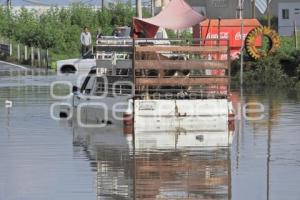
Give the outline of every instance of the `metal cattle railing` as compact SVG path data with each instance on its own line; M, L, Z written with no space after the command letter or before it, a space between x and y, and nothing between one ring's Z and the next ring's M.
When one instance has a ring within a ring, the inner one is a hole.
M225 40L209 39L204 41L199 39L189 39L185 40L177 39L122 39L111 38L100 40L95 48L96 53L100 53L97 59L97 66L102 69L108 68L112 70L111 76L117 76L118 69L131 69L132 72L129 78L132 80L134 87L133 91L135 98L148 99L160 99L164 98L168 99L189 98L196 98L200 99L207 98L227 98L230 90L230 54L229 41ZM121 59L116 55L125 54Z
M142 98L155 98L158 96L153 94L160 94L160 96L168 96L169 99L171 93L175 99L180 97L185 98L191 96L198 98L227 98L230 90L230 63L229 40L206 40L206 45L200 40L178 40L168 40L170 44L156 44L154 39L145 39L144 43L140 41L134 44L133 69L135 89L135 96ZM167 90L177 90L179 93L167 92Z

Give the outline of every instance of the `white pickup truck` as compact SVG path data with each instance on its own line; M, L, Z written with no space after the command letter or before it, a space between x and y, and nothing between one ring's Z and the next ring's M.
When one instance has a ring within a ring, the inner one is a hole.
M87 75L91 68L96 66L96 60L110 60L115 59L114 54L107 52L99 52L95 51L97 52L92 53L91 58L84 59L82 58L70 59L57 61L57 75L69 75L71 74L83 76L83 77ZM118 27L117 29L121 30L121 36L104 36L96 41L96 46L105 45L103 46L112 45L132 45L133 40L130 37L130 27ZM157 33L155 38L146 42L152 42L155 44L165 45L169 45L171 41L165 40L168 38L165 29L160 29ZM140 42L145 42L145 40L141 38ZM140 40L136 40L137 44Z
M57 61L57 75L65 75L69 74L84 75L88 74L88 73L92 67L96 66L96 60L95 58L83 59L79 58L81 59L70 59Z

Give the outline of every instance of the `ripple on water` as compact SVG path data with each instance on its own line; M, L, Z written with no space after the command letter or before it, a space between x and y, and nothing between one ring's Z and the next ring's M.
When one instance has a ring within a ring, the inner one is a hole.
M130 136L124 136L122 132L101 130L92 130L80 129L74 124L62 123L52 120L49 114L49 106L56 100L51 99L49 85L53 81L58 79L54 76L44 77L27 76L16 78L12 77L0 78L0 200L34 200L47 199L64 200L126 199L229 199L230 195L234 199L266 199L268 191L272 200L280 199L298 200L300 195L298 187L300 180L300 127L299 123L300 115L300 104L282 95L280 99L274 98L270 113L269 98L266 94L256 96L266 105L266 120L255 123L246 121L243 125L243 132L236 136L232 148L202 148L180 149L138 150L134 152L130 142ZM14 102L13 107L9 109L4 108L4 101L8 99Z

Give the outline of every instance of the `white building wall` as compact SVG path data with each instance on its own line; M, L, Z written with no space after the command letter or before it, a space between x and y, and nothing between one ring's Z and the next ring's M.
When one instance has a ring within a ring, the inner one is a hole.
M38 15L41 15L45 13L52 8L54 7L52 6L39 6L33 5L35 6L13 6L12 8L13 12L18 13L23 9L23 8L34 12ZM62 5L60 6L55 6L55 8L61 9L65 8L63 9L68 9L71 7L67 5ZM99 6L94 6L92 7L96 10L102 8Z
M281 36L292 36L294 33L294 23L296 23L297 29L300 30L300 2L298 3L279 3L278 10L278 31ZM289 11L289 15L288 19L284 19L283 17L283 13L282 13L284 9L288 9Z

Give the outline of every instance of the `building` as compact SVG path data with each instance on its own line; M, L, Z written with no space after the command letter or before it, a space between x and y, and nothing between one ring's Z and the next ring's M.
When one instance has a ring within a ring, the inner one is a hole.
M278 31L282 36L290 36L294 34L294 24L296 24L297 29L300 30L300 0L271 0L270 7L270 14L272 18L278 18ZM186 0L195 10L211 19L215 19L219 18L226 19L238 18L238 5L239 0ZM243 18L253 18L253 11L252 0L244 0ZM158 13L162 7L164 7L172 0L155 0L156 13ZM267 18L267 10L265 13L261 13L255 6L255 17L259 19L260 18Z
M201 0L203 1L195 0L185 0L196 10L201 10L201 13L205 15L209 18L220 18L218 17L225 18L236 18L237 0Z
M34 12L38 15L40 15L44 14L48 11L54 7L52 6L42 6L34 5L32 6L13 6L12 9L14 13L19 13L22 9L26 9ZM68 9L71 7L67 5L66 6L62 5L58 6L55 6L55 8L61 9L65 8L63 9ZM97 6L93 6L94 9L98 9L102 7Z
M237 18L238 14L237 12L238 10L238 4L239 0L186 0L186 2L190 4L195 10L197 10L203 14L204 14L209 18ZM271 15L277 17L278 15L278 9L279 3L299 3L299 0L272 0L270 5L270 9ZM243 17L246 18L252 18L252 1L250 0L244 0L244 4ZM157 8L161 8L161 6L166 6L167 4L170 0L155 0L155 5ZM255 10L256 17L261 17L265 15L265 17L267 13L260 13L260 12L256 7Z
M280 35L285 36L292 36L294 33L294 27L296 26L298 31L299 29L300 31L300 2L296 3L279 3L278 8L278 31Z

